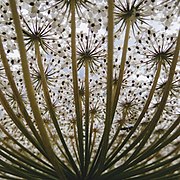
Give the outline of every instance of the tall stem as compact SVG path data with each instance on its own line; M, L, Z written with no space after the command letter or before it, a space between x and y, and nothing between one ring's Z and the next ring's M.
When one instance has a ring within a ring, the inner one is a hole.
M106 115L104 132L103 134L101 147L100 155L99 155L97 163L99 168L98 171L95 176L97 176L98 177L101 172L103 168L107 152L108 148L109 135L111 128L112 110L112 93L113 75L113 61L114 43L114 38L113 34L114 28L114 19L113 15L114 9L114 1L112 0L108 0L108 54L107 73L107 89L106 108Z
M124 74L124 71L126 59L128 46L129 38L131 23L131 21L129 20L127 20L126 29L124 43L123 48L121 61L120 68L119 76L118 80L115 94L113 103L112 108L112 122L113 120L113 119L116 109L120 93L121 88L122 86Z
M26 88L29 100L33 113L35 119L42 138L44 147L50 161L54 167L55 170L60 179L65 180L66 178L59 163L53 150L50 143L49 138L46 131L41 115L35 96L34 91L31 80L30 75L28 63L27 59L25 46L23 36L22 30L21 28L19 16L17 10L16 2L15 0L11 0L9 1L10 5L16 32L17 36L17 39L20 53L22 66L23 74Z
M81 168L80 166L82 174L84 173L84 156L83 139L83 133L82 118L80 101L79 94L78 82L78 78L77 71L78 73L77 67L76 50L76 27L75 12L75 8L76 2L75 0L71 0L70 2L71 14L71 51L72 67L73 83L74 99L75 103L75 107L77 123L77 130L78 134L79 148L78 148L80 160Z
M51 99L50 97L48 88L47 83L46 76L44 72L43 61L41 57L39 46L39 42L37 41L35 41L35 52L39 69L41 78L43 91L46 103L52 120L53 120L54 125L59 136L68 158L71 163L70 163L77 174L78 174L78 169L76 165L68 148L65 141L59 126L56 116Z
M3 64L6 74L7 77L12 90L13 90L13 95L15 96L15 100L16 100L21 112L23 116L30 128L37 140L38 140L39 144L35 143L34 144L42 153L43 149L40 150L40 147L37 147L42 145L42 140L36 129L33 124L29 115L26 109L21 96L18 90L14 80L13 77L11 70L9 66L3 46L2 41L0 36L0 53Z
M111 148L114 142L117 138L122 127L126 121L126 117L128 113L127 109L123 110L123 116L121 122L120 122L118 127L116 131L114 136L113 137L113 138L110 143L109 142L108 149L110 149ZM119 147L117 146L115 149L116 149ZM109 157L111 154L108 156Z
M90 96L89 91L89 59L86 59L85 62L85 173L87 173L89 164L90 156L89 158L90 154L89 149L89 143L88 145L89 141L89 94Z
M145 114L148 109L149 105L151 101L156 88L157 83L160 75L162 63L162 61L160 61L160 63L158 65L154 80L147 100L142 111L135 124L133 128L129 134L127 136L120 146L117 149L117 150L112 153L111 157L107 160L106 164L113 165L113 163L117 162L121 157L126 156L124 155L130 151L129 148L131 148L132 149L136 144L137 143L141 140L139 139L142 138L142 134L139 138L136 142L135 142L128 148L123 153L113 161L112 160L124 146L130 138L135 131Z
M90 126L89 139L89 147L90 157L91 159L92 152L94 145L96 136L96 132L94 132L94 137L92 141L93 128L94 120L94 115L95 117L94 113L91 113L91 122Z
M133 160L144 146L144 145L148 140L156 125L161 115L166 104L167 99L172 85L173 77L175 73L175 69L178 61L178 58L180 46L180 32L179 30L177 41L175 50L172 63L171 65L169 74L167 82L165 86L164 92L158 107L152 119L149 124L144 130L129 147L117 158L116 158L114 162L110 162L113 164L119 160L119 159L125 155L138 144L139 144L138 146L134 152L124 164L120 167L115 170L117 171L121 171L125 169L126 169L127 165ZM162 65L162 61L160 61L159 66ZM141 140L142 140L141 143L139 143L140 141Z

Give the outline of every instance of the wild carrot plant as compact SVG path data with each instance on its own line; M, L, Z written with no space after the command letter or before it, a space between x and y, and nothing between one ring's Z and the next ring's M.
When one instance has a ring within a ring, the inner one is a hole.
M179 20L179 0L101 0L53 0L49 1L43 0L0 0L0 7L0 139L0 179L7 179L90 180L133 180L137 179L142 180L171 180L180 179L180 156L179 152L180 118L180 65L179 61L180 37L178 24Z

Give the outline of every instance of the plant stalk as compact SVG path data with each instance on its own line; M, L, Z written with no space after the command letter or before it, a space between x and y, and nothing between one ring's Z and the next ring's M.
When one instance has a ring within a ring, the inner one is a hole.
M63 172L62 168L59 163L53 150L52 149L43 121L41 115L39 108L37 104L30 76L29 68L27 59L25 46L23 36L22 30L21 28L19 16L17 10L16 2L15 0L11 0L9 1L10 5L12 14L16 32L19 49L21 58L22 67L24 79L27 92L30 103L33 113L35 119L42 138L44 147L49 159L49 160L53 165L55 169L58 176L59 176L60 180L66 180L66 178Z
M79 94L78 82L77 67L76 50L76 27L75 10L76 2L77 1L74 0L70 1L71 19L71 51L72 67L73 85L74 96L75 108L77 123L77 128L79 145L78 152L79 153L81 169L82 175L84 174L84 159L83 134L82 116L81 111L80 113L81 109Z

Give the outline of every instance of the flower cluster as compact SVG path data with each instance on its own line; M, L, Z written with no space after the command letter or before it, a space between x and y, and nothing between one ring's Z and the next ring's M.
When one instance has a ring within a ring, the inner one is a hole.
M4 179L42 179L85 180L110 179L114 180L123 179L179 179L179 156L178 152L180 111L179 97L180 81L180 71L179 56L180 36L174 24L178 19L178 10L179 0L107 0L91 0L58 0L46 1L38 0L34 1L24 0L0 0L0 7L0 177Z

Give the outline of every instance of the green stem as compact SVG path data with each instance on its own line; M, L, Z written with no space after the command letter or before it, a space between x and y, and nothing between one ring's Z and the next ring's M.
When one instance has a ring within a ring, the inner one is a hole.
M77 153L76 144L75 145L72 139L71 140L71 145L73 148L73 152L74 150L75 157L79 166L80 166L80 163L79 158Z
M162 62L161 61L158 65L154 80L147 100L142 111L137 120L133 128L122 143L117 149L117 150L113 152L112 156L107 160L106 165L108 167L112 165L119 160L124 156L142 139L144 133L145 135L146 131L144 130L141 134L136 140L137 141L133 141L135 142L129 146L130 147L125 150L127 151L125 151L118 157L113 161L112 161L115 156L116 158L116 156L119 152L124 146L128 141L137 128L143 118L145 114L148 109L149 105L151 101L156 88L157 83L160 75Z
M112 108L112 122L113 120L113 119L116 109L120 93L121 88L122 86L124 74L125 65L127 53L129 38L131 23L130 19L129 21L128 19L126 25L126 30L125 35L123 48L121 60L120 69L117 85L115 94L113 103Z
M89 91L89 61L87 58L85 61L85 176L86 174L87 173L90 159L89 154L90 156L89 148L88 148L89 146L88 141L89 143L89 94L90 96Z
M178 117L171 127L167 130L165 134L150 146L140 154L140 155L136 160L131 163L131 167L134 164L136 164L146 158L157 152L164 147L174 139L178 136L180 135L177 133L173 133L173 135L172 136L168 138L168 134L169 136L175 128L179 125L180 117ZM177 131L178 133L178 130Z
M79 152L78 152L79 154L81 166L81 171L83 175L84 173L84 156L83 139L83 134L82 117L80 105L79 91L78 84L77 66L76 53L76 28L75 11L75 2L76 4L75 0L72 0L71 2L70 0L71 18L71 49L72 67L73 83L74 99L75 103L75 107L77 123L77 130L78 134L79 148L78 147Z
M162 163L157 165L157 169L159 170L154 171L156 172L151 172L151 169L149 169L151 173L147 174L146 174L139 176L139 179L143 180L152 179L159 179L163 177L165 178L163 179L166 179L166 175L173 175L175 171L179 170L180 163L177 163L173 165L166 168L163 168L158 169L158 167L159 165L163 166L167 163L173 160L176 160L172 158L173 159L169 159L164 162L162 162ZM174 158L179 158L180 156L180 155L178 155ZM173 179L175 178L172 179L177 180L177 178ZM136 178L132 178L130 179L134 179Z
M37 140L38 140L39 144L35 143L34 145L41 151L43 151L43 150L40 146L42 145L42 141L41 138L38 133L32 122L30 117L27 111L26 110L26 109L22 100L22 98L18 90L14 80L13 77L12 73L9 66L8 62L3 46L2 41L0 36L0 50L1 58L3 63L7 78L8 78L9 82L10 85L13 92L14 97L15 95L15 100L16 100L22 114L27 123Z
M59 126L54 109L53 105L51 101L47 84L46 76L44 72L44 69L40 52L39 46L39 42L37 41L34 42L35 46L35 52L39 69L40 70L40 74L42 83L42 86L46 103L52 120L53 120L54 125L59 136L64 148L68 158L71 163L72 167L76 172L78 175L78 169L76 165L68 148L65 141ZM63 153L64 155L64 152Z
M95 142L97 135L96 136L97 132L95 131L94 130L94 135L92 141L92 143L90 149L90 158L92 154L94 148Z
M24 79L27 92L27 93L29 100L33 113L35 119L42 138L44 147L50 161L54 167L56 171L56 172L60 179L65 180L66 178L59 163L53 150L50 143L49 138L47 134L46 130L44 126L43 120L37 103L36 100L30 76L29 68L27 59L25 46L23 37L22 28L21 28L19 16L17 10L16 2L15 0L11 0L9 1L10 5L12 14L16 32L19 49L21 58L22 67Z
M33 136L31 136L30 132L29 132L20 119L16 116L14 112L10 106L3 93L0 88L0 101L6 112L7 112L9 116L17 127L28 140L40 150L41 150L41 145L40 147L36 141ZM41 151L42 153L45 151Z
M124 110L123 111L123 116L121 121L114 136L113 137L113 138L109 144L108 147L109 150L111 148L114 142L117 138L120 131L126 120L126 117L128 113L127 109L126 109ZM110 155L107 157L110 157L111 153ZM119 146L115 147L118 148L118 147Z
M20 151L13 149L15 148L9 145L9 144L4 142L3 144L7 147L4 147L0 145L0 149L7 153L6 154L2 154L3 157L10 161L15 165L16 164L20 166L22 168L27 170L28 172L33 174L34 176L37 172L40 176L43 175L47 178L50 176L53 176L55 178L53 170L49 169L48 169L44 167L40 164L32 160L31 158L27 157L27 155L23 155ZM6 155L7 154L9 155Z
M52 141L54 144L54 146L58 146L57 147L67 161L69 165L69 159L63 150L61 146L60 148L60 145L55 136L52 134L51 129L48 124L46 124L46 128L49 134L51 139L52 139Z
M119 76L118 81L116 86L113 90L111 98L112 103L111 108L111 117L109 119L109 125L107 126L111 127L115 113L119 97L121 88L122 87L124 71L126 59L127 52L129 39L130 29L131 25L131 21L129 20L127 20L125 36L123 48L122 56L121 60ZM107 100L109 101L110 99L108 98ZM109 44L109 40L108 38L108 42ZM109 57L109 53L108 51L108 55ZM116 92L113 91L116 90ZM111 86L112 88L112 83ZM109 25L108 26L109 28ZM108 36L109 38L109 35ZM109 63L109 60L108 61Z
M98 177L102 171L104 164L108 148L109 134L111 129L112 109L112 94L113 76L113 61L114 43L114 35L113 37L114 31L114 19L113 15L114 9L114 1L112 0L108 0L108 55L107 74L107 89L106 108L106 113L105 126L103 134L101 147L101 148L97 150L100 150L100 154L98 157L96 165L97 163L98 165L98 171L95 173L95 177L92 178ZM97 153L99 153L98 151Z
M91 113L91 122L90 126L89 139L89 148L90 156L91 158L93 148L92 137L93 131L94 117L94 113Z
M0 171L3 172L14 175L18 177L19 177L30 180L34 180L35 177L31 174L24 170L23 170L20 168L14 165L10 164L9 164L6 162L0 159L0 166L1 164L0 169Z
M131 162L137 155L144 146L146 142L147 142L155 127L163 111L166 104L167 99L170 91L176 66L178 60L178 56L180 47L180 30L178 36L178 37L173 59L170 69L169 76L166 84L165 87L163 95L156 112L151 121L148 127L146 128L145 129L146 133L144 137L143 137L141 142L134 152L126 162L125 164L127 164ZM159 62L162 63L162 60Z
M175 161L180 158L180 155L176 155L171 158L170 157L166 156L166 158L164 157L161 161L157 163L156 161L150 165L145 165L142 167L140 167L136 169L128 170L124 172L120 173L122 174L117 174L117 177L116 175L112 177L115 177L116 180L119 176L120 177L123 179L133 178L133 176L142 175L146 173L148 175L147 173L153 171L155 171L152 173L158 172L156 171L159 167L160 172L162 170L169 169L167 168L172 166L169 166L165 168L165 166L166 166L174 161ZM162 176L162 174L156 174L159 175L161 178ZM172 154L173 153L169 153L169 156Z
M40 162L44 165L48 166L48 167L52 168L52 166L51 166L46 162L38 157L34 154L28 149L21 144L9 134L1 124L0 123L0 128L7 137L7 138L11 139L14 143L15 144L17 145L25 152Z
M76 133L76 123L73 123L73 132L74 132L74 138L75 138L75 147L74 147L74 150L76 152L77 149L77 152L78 152L78 138L77 138L77 133ZM80 166L79 156L77 155L76 157L78 164ZM77 147L75 148L75 147ZM76 153L77 154L77 153Z
M121 172L125 170L133 159L134 160L136 158L140 151L144 146L144 145L148 140L156 125L159 119L166 104L166 103L172 83L175 72L175 69L177 64L179 52L180 46L180 32L179 30L177 41L175 50L168 78L167 83L166 83L163 95L156 112L148 126L145 129L131 145L117 158L115 162L111 162L114 164L119 159L129 152L136 144L140 144L138 146L133 153L129 158L123 165L119 167L114 170L114 174L116 172ZM173 140L173 138L178 135L176 134L171 137ZM161 146L163 147L162 143ZM160 61L161 63L163 62L161 61ZM141 142L139 141L142 140Z

